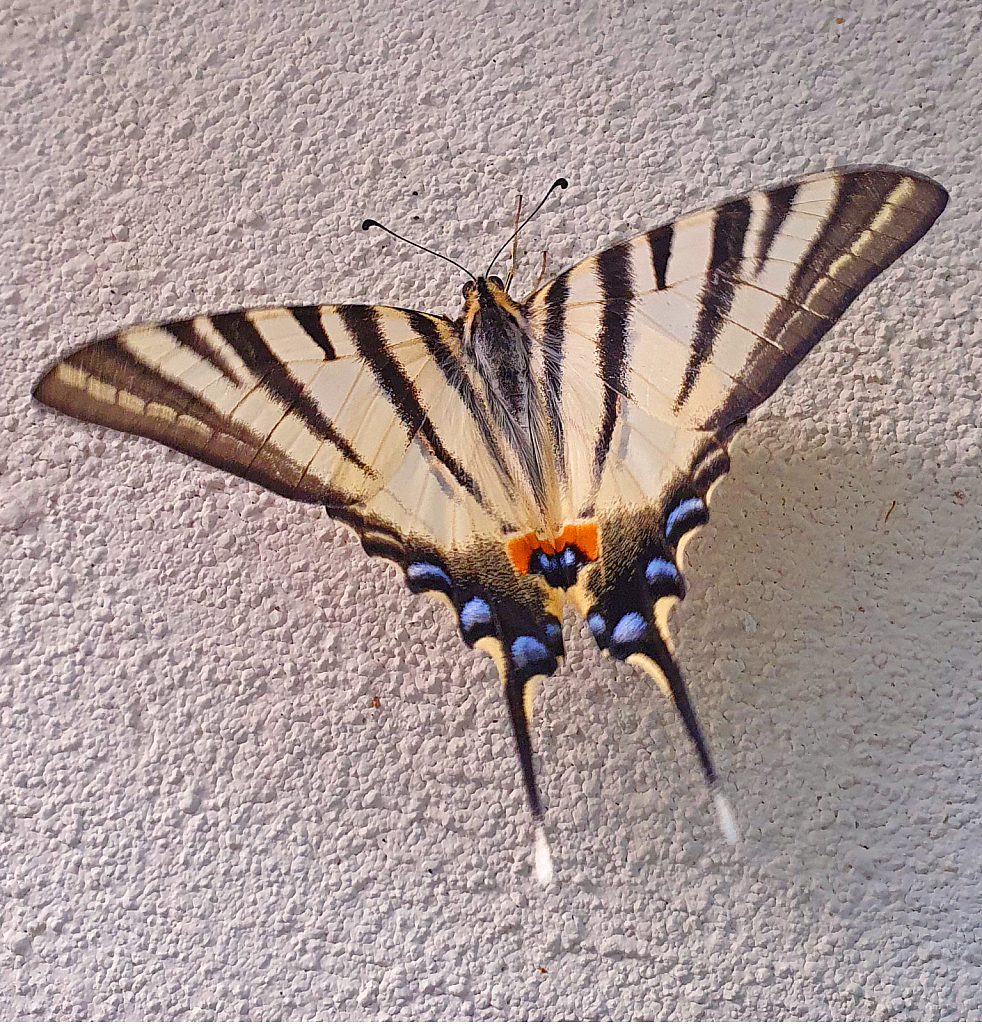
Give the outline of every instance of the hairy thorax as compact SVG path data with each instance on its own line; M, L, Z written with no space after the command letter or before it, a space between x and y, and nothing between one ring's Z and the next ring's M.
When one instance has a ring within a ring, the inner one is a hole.
M466 303L462 323L463 351L476 370L481 390L493 422L505 438L534 493L541 497L543 471L540 463L544 439L541 435L544 423L539 397L531 370L532 344L525 318L520 308L507 294L498 278L480 278L465 291Z

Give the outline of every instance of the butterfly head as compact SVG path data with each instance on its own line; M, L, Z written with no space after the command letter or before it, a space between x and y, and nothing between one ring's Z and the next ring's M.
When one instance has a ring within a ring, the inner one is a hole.
M500 277L479 277L463 286L463 294L465 302L461 323L465 351L480 361L483 354L502 353L510 350L519 339L527 334L525 318L519 306L508 294Z
M463 284L462 289L462 294L465 299L470 299L472 296L477 297L479 293L479 285L483 284L484 290L492 294L496 292L501 293L505 293L505 285L501 278L495 275L485 277L476 278Z
M465 301L463 320L465 324L475 316L493 317L498 316L507 316L522 325L524 320L520 307L509 295L501 278L496 276L488 276L465 283L463 287L463 294Z

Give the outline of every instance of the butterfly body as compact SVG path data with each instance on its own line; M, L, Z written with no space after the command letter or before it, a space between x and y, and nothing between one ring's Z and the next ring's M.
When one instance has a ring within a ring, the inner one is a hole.
M547 431L542 390L532 365L533 343L523 310L508 295L499 279L480 277L467 290L465 307L461 322L461 348L465 365L469 366L477 383L476 394L483 404L506 453L506 484L516 496L521 495L526 520L536 523L541 529L552 530L557 525L552 515L555 502L555 481L551 479L551 444Z
M744 196L653 229L587 258L518 303L498 278L480 277L467 286L460 320L382 306L328 305L245 310L120 331L73 352L52 367L34 390L39 401L81 418L152 438L299 501L316 502L359 534L366 552L398 563L411 590L439 597L453 608L463 641L492 655L502 677L531 812L538 826L536 859L544 876L547 857L529 733L532 683L556 671L564 655L562 620L567 601L579 612L602 651L649 674L677 706L710 785L717 777L672 651L668 612L685 594L683 546L707 519L712 490L729 468L728 444L751 410L767 399L868 283L919 239L943 210L948 196L938 184L910 172L875 167L829 172Z

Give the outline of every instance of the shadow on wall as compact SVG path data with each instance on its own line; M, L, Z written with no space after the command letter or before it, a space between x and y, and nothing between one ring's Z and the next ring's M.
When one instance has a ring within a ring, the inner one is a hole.
M963 484L941 467L873 457L832 441L799 453L760 423L734 445L733 471L714 499L712 524L688 549L689 596L675 616L678 653L739 819L744 841L734 853L721 840L685 737L666 701L639 674L589 655L545 687L540 746L563 885L549 909L574 936L569 948L613 958L637 957L703 964L706 946L724 945L735 963L758 947L799 981L859 955L868 969L904 936L937 935L937 922L956 906L978 908L977 859L980 831L973 787L979 758L976 729L982 632L982 555L978 548L982 491L977 480ZM949 963L972 962L978 946L952 935ZM630 913L630 938L619 934L621 913ZM828 936L815 967L814 934Z
M922 861L959 854L958 826L975 821L964 766L978 756L973 722L977 719L982 613L981 489L975 476L963 483L938 466L882 459L831 443L798 453L764 435L760 425L751 445L742 437L734 446L734 468L713 502L712 526L688 551L690 595L675 616L680 658L734 797L745 838L746 867L840 894L889 887L910 854ZM625 750L623 757L644 757L643 750ZM669 742L682 752L679 736Z

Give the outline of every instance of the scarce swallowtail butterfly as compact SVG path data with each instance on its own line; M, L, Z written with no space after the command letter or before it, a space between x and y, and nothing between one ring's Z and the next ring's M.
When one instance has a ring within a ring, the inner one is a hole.
M459 320L406 309L346 304L247 309L122 330L73 351L47 371L33 393L40 402L84 420L147 437L299 501L317 504L357 533L367 553L396 562L413 592L438 596L454 611L464 643L490 653L500 674L534 826L536 874L547 882L552 872L530 738L532 684L555 672L564 654L562 623L566 600L583 616L601 651L652 676L680 713L730 839L736 831L671 646L668 610L685 595L682 547L706 520L711 491L730 466L727 446L750 412L768 398L870 282L919 239L941 214L949 197L940 185L916 173L875 166L830 171L743 196L645 232L583 260L519 302L497 276L470 277Z

